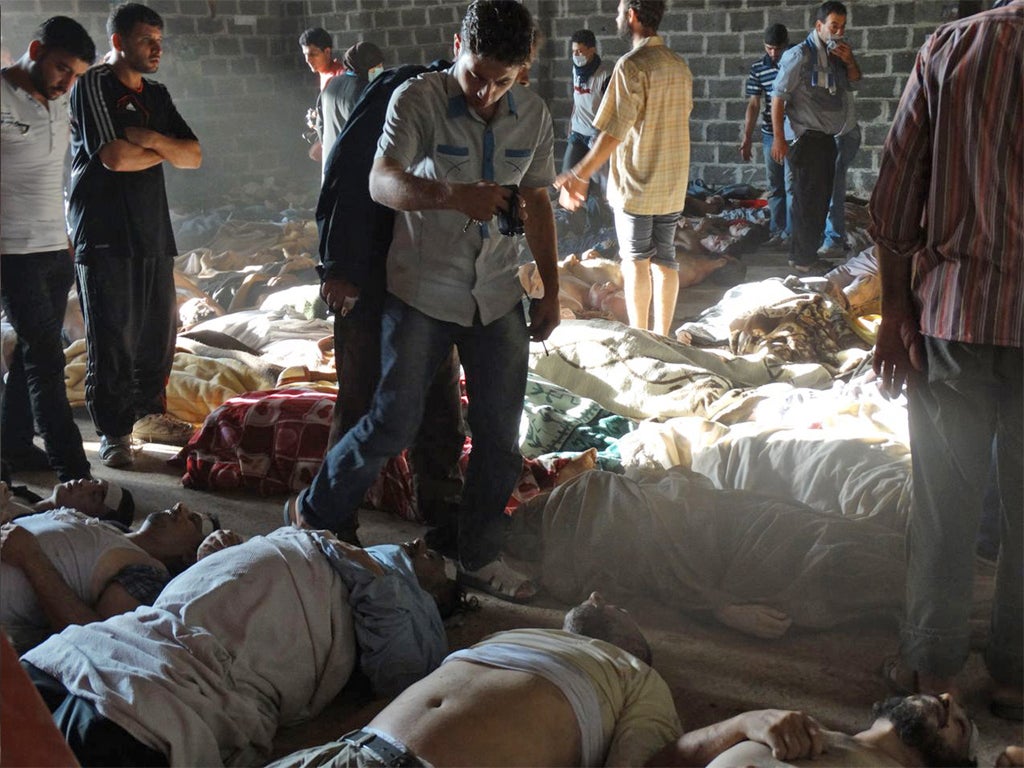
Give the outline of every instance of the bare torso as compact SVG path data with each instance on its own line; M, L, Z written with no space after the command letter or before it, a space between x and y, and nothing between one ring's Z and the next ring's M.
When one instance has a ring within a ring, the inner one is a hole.
M398 739L422 759L435 765L458 766L500 766L515 765L564 766L579 765L581 757L581 739L576 718L571 705L558 688L543 678L530 673L498 669L466 661L452 661L407 690L368 724Z

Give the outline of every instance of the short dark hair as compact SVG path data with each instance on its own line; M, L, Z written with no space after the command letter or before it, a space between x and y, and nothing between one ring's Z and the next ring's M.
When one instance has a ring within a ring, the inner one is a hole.
M134 520L136 506L132 495L127 489L121 488L121 498L116 509L107 508L107 513L103 518L104 520L115 521L129 530Z
M303 31L299 38L299 46L314 46L321 49L333 49L333 42L329 33L324 29L320 27L312 27Z
M840 15L844 17L848 15L847 9L845 5L837 0L829 0L821 4L817 11L816 16L816 21L825 21L829 15L834 14Z
M122 36L130 35L135 26L141 23L163 29L164 23L162 17L155 11L146 6L139 3L123 3L112 10L108 18L106 28L109 37L116 33Z
M591 48L596 48L596 38L592 30L586 29L580 29L572 34L570 42L584 45Z
M788 45L789 39L788 29L785 25L778 23L771 25L765 29L764 36L764 44L779 47Z
M40 42L44 48L63 51L91 65L96 57L96 47L88 33L77 21L65 16L53 16L42 23L35 32L34 39Z
M627 0L626 10L632 9L643 28L657 32L666 9L666 4L665 0Z
M636 626L629 627L624 622L613 620L603 606L594 605L588 602L575 607L567 614L562 628L575 634L605 641L626 651L650 666L653 661L653 656L649 643Z
M460 36L463 47L473 54L497 61L508 66L518 66L530 61L536 34L536 28L529 10L517 0L473 0L463 18Z

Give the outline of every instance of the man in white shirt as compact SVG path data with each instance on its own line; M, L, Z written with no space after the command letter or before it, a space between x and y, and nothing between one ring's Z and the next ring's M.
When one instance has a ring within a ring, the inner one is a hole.
M67 92L95 60L95 45L85 29L69 17L55 16L42 23L24 55L0 75L0 161L0 269L4 275L0 293L4 309L18 338L0 409L3 460L13 469L55 469L61 481L90 477L90 469L66 395L64 380L65 361L61 333L68 294L74 278L64 211L64 162L68 151L70 130ZM36 427L44 440L45 454L32 443Z

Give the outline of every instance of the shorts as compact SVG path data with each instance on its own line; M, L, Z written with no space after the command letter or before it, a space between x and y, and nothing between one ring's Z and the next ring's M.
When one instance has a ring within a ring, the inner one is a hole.
M616 233L619 243L620 260L625 261L639 261L648 260L672 270L678 270L674 240L677 224L680 216L680 212L658 215L636 215L615 208L614 213Z

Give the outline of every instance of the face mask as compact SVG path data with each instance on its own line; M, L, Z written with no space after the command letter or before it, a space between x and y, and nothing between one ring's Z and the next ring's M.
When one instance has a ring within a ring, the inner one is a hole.
M576 54L572 56L572 60L575 66L582 67L587 64L587 59L584 55L580 54Z
M383 72L384 69L382 65L380 65L370 69L367 74L368 78L368 81L372 81Z

